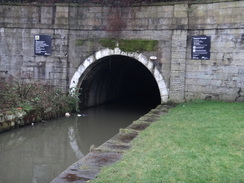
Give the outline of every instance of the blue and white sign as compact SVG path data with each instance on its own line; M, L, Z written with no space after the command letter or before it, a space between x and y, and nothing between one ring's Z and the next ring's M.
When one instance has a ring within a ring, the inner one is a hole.
M210 53L211 41L211 37L209 36L192 36L192 44L191 55L191 59L196 60L209 60L210 58Z
M51 36L47 35L35 35L34 38L34 54L37 55L42 55L47 56L51 55Z

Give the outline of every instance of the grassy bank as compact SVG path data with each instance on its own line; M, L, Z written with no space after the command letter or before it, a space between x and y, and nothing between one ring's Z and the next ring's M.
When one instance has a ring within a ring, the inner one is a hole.
M192 182L196 183L213 182L239 183L244 182L244 103L230 103L211 101L195 101L193 102L181 104L176 107L171 109L169 113L161 117L159 121L154 123L145 130L139 134L137 138L132 142L133 146L129 151L124 154L122 160L102 170L96 179L90 182L101 183L120 183L137 183L184 182L188 183Z

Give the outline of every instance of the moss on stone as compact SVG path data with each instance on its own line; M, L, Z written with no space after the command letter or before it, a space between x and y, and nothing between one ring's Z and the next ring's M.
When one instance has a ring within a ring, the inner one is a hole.
M86 49L90 51L94 50L95 46L97 41L93 39L78 39L76 40L75 41L75 46L85 46L88 48Z
M135 130L128 128L120 128L119 131L122 135L123 134L134 133L135 131Z
M10 126L7 122L3 122L1 127L1 131L8 129Z
M123 39L119 40L111 39L101 39L99 42L101 45L110 49L114 49L116 47L116 43L118 43L118 46L122 51L127 52L135 52L152 51L156 51L158 43L158 41L156 40L149 40L137 39L127 40Z
M114 49L116 46L117 41L114 39L100 39L99 42L103 47L106 47L110 49Z
M5 115L13 115L13 112L11 111L7 111L6 110Z
M84 39L77 39L76 41L75 39L75 44L76 46L80 46L84 45L84 44L86 40Z
M138 39L135 39L131 40L120 40L119 43L119 47L122 51L129 52L136 52L140 51L138 52L149 51L155 51L158 44L158 41L154 40L144 40Z

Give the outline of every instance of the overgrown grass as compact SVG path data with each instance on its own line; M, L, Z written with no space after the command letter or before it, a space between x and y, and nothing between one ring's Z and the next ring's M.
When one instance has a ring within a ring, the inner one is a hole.
M122 160L102 170L96 179L90 182L101 183L125 183L159 183L163 182L170 183L174 182L197 183L213 182L230 183L244 183L244 103L229 103L213 101L195 101L193 102L181 104L176 107L171 109L169 113L161 117L159 121L155 123L139 134L137 138L132 142L133 146L129 151L124 154Z

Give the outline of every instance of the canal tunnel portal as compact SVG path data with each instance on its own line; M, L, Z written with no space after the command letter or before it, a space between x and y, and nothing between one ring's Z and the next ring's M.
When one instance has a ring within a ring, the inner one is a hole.
M167 90L162 76L160 73L151 61L146 59L143 55L135 53L131 54L127 53L120 54L116 53L116 50L108 50L106 51L102 50L86 59L79 67L76 72L71 81L70 87L80 87L80 109L93 106L113 101L143 105L148 105L153 107L167 100ZM112 51L112 53L106 53Z

